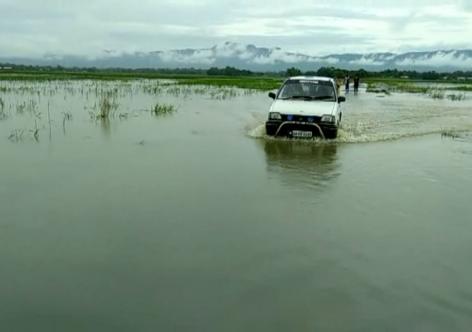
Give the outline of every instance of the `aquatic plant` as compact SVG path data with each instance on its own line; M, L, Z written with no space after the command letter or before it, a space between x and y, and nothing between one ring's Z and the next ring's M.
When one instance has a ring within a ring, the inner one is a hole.
M457 139L461 137L458 133L451 130L443 130L445 131L441 132L441 137L446 138Z
M431 88L427 87L419 86L414 84L408 83L398 83L394 85L393 84L393 89L398 92L412 93L425 94L429 92Z
M17 114L22 114L24 113L26 108L26 104L25 103L21 103L21 104L16 105L16 110Z
M410 82L391 80L387 80L383 81L367 82L367 92L372 93L383 93L388 94L392 91L396 92L411 93L419 93L424 94L429 92L430 88L418 85L414 82Z
M462 101L466 99L466 97L465 93L461 93L463 94L448 94L447 97L449 100L454 101Z
M33 114L33 115L37 113L38 113L37 108L38 108L38 104L36 101L32 100L28 101L25 101L16 105L16 110L17 114L23 114L27 112Z
M445 94L443 90L435 89L437 90L430 90L429 95L431 98L436 99L443 99L445 98Z
M386 95L390 95L390 91L388 90L388 86L384 84L370 83L368 83L366 91L368 93L375 93L379 94L381 93Z
M146 93L156 95L162 93L163 87L165 85L161 84L158 80L158 82L152 82L155 84L151 85L144 85L143 87L143 91Z
M420 86L412 82L387 81L385 82L368 82L367 92L372 93L388 93L389 90L397 92L408 93L427 94L430 98L441 100L447 98L453 101L461 101L466 99L465 93L458 93L446 94L446 91L472 91L472 87L468 86L439 87L424 86Z
M35 141L39 143L39 129L35 123L35 128L29 131L32 133L32 134Z
M110 100L106 97L105 97L101 99L99 107L99 111L98 118L103 118L101 119L109 118L110 113L112 108Z
M72 120L72 114L68 112L64 112L62 113L63 115L63 121L68 121Z
M98 119L109 119L110 115L111 115L112 111L117 109L119 105L112 101L111 97L112 93L107 93L101 97L99 104L99 112L97 116L95 117Z
M11 141L17 143L23 140L24 130L22 129L14 129L10 134L8 138Z
M66 132L66 123L67 121L71 121L72 119L72 114L68 112L64 112L62 113L63 115L63 119L62 124L63 130L64 136Z
M177 111L176 107L172 105L160 104L156 104L151 110L151 113L156 116L165 115L171 114Z
M0 96L0 120L6 119L7 117L7 115L4 109L5 107L5 105L3 100Z

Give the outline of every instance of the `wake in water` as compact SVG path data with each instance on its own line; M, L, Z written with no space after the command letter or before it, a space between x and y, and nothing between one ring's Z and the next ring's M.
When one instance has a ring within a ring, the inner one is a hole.
M470 96L465 101L457 102L446 100L434 100L421 95L409 94L397 94L381 99L372 94L364 94L357 96L351 96L343 108L343 121L338 133L338 138L333 142L348 143L361 143L385 141L436 134L460 135L464 133L472 132L472 105ZM248 126L247 136L254 138L274 139L266 136L265 131L264 120L259 117Z
M369 132L364 132L357 129L353 130L350 128L340 128L338 132L338 136L335 140L331 140L328 142L348 143L364 143L388 141L406 138L410 138L436 134L440 134L444 137L448 137L454 139L464 139L464 137L471 137L466 133L472 133L472 124L468 128L456 129L452 128L446 129L441 129L425 131L410 132L384 133L380 132L376 133L371 131ZM272 140L276 139L281 140L290 140L286 138L274 138L265 134L265 124L260 124L257 126L249 130L247 134L250 138ZM312 142L321 143L321 139L307 140ZM361 123L358 127L362 127Z

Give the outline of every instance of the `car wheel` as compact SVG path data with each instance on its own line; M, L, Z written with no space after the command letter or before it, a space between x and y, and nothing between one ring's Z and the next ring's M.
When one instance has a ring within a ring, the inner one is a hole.
M278 127L274 126L266 125L266 135L271 136L275 136L275 135L277 131Z
M334 130L325 131L324 134L325 138L328 139L336 139L337 137L338 130L336 129L332 129Z

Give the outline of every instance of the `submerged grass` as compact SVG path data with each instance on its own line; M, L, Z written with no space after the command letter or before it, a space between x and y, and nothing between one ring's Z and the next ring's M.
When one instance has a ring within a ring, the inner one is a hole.
M388 80L382 81L376 80L367 82L367 92L372 93L384 93L388 94L391 92L424 94L434 99L443 99L447 98L453 101L462 101L466 99L465 93L458 93L446 94L447 91L461 91L465 92L472 91L472 86L467 86L461 85L445 87L433 86L424 86L417 84L422 82L399 80Z
M459 85L461 86L456 86L448 88L447 89L447 90L460 91L468 92L472 92L472 85L465 86L463 85Z
M96 119L103 120L108 120L110 117L113 111L117 110L119 106L119 104L115 102L116 101L112 98L117 94L114 94L114 90L110 92L104 93L101 97L98 107L98 114L96 115Z
M0 96L0 120L2 120L8 117L7 116L7 115L5 111L5 104L2 98Z
M425 94L429 92L431 88L418 86L411 82L395 81L386 81L384 82L369 82L368 85L367 92L372 92L381 89L384 91L392 92L415 93Z
M24 130L22 129L15 129L13 130L12 130L8 138L11 142L17 143L22 141L23 140Z
M264 78L245 77L241 78L241 77L234 78L230 77L201 77L197 78L177 80L178 85L200 85L222 87L235 87L245 89L249 89L266 91L276 89L280 87L282 80L277 78L270 78L262 77Z
M23 71L17 72L0 73L0 80L9 81L45 81L68 80L104 80L127 81L139 79L170 79L175 80L177 84L192 85L230 86L246 89L267 90L278 88L282 82L282 78L274 77L264 77L244 76L240 77L222 76L190 75L169 74L138 72L134 73L116 72L82 72L52 71L48 72L34 71Z
M441 137L446 138L457 139L461 138L461 135L459 133L452 130L445 130L441 132Z
M445 92L442 90L432 90L429 92L429 96L434 99L444 99L445 97Z
M102 119L108 119L112 110L112 103L108 97L106 96L105 96L100 100L99 109L99 114L98 112L97 118Z
M174 113L177 111L176 107L172 105L161 104L157 104L151 109L151 113L156 116L169 115Z
M460 93L458 94L448 94L447 97L449 100L454 101L462 101L466 99L466 97L465 93Z

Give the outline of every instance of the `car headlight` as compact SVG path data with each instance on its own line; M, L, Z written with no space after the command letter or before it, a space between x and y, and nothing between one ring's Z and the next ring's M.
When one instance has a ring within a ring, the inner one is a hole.
M270 112L269 115L269 120L282 120L282 117L280 113L276 112Z
M321 122L328 123L335 123L336 119L335 120L335 116L331 115L323 115L321 119Z

